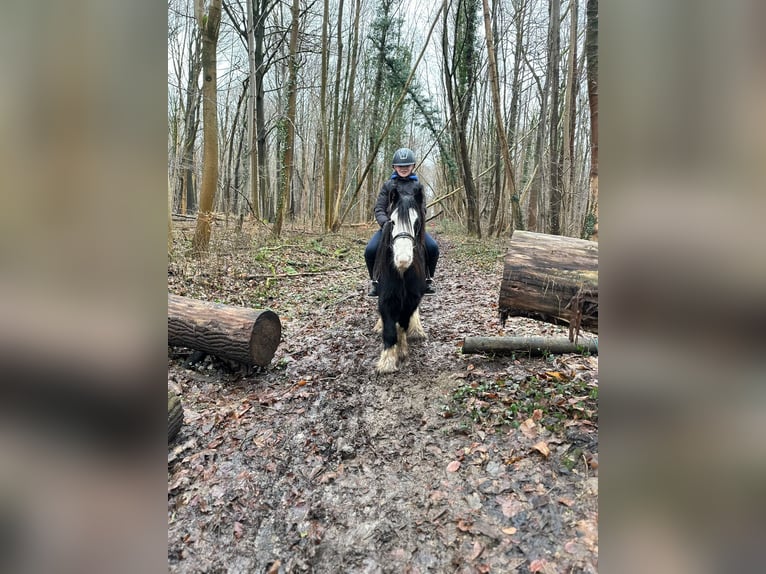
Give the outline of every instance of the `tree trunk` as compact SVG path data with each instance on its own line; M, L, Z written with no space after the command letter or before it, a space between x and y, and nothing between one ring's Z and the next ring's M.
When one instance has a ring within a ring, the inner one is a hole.
M596 241L598 237L598 106L598 0L588 0L587 7L587 24L585 46L587 57L587 80L590 117L591 155L589 208L583 235Z
M201 51L201 41L199 33L193 32L189 44L190 51L186 95L186 100L184 116L184 132L181 171L182 169L179 203L179 212L184 214L196 212L197 204L194 173L194 149L199 123L199 109L201 101L201 92L198 86L198 81L202 66Z
M273 311L252 309L202 301L184 297L168 294L168 344L199 350L246 365L267 366L273 357L281 337L281 323L278 317Z
M549 147L550 173L550 234L558 235L562 234L561 217L563 209L562 203L563 199L561 185L561 156L559 134L559 71L560 49L560 0L550 0L550 20L548 52L548 74L550 78L550 94L551 98L550 107Z
M563 201L562 208L568 208L559 216L562 223L561 231L563 235L572 235L571 219L568 215L571 211L572 207L575 202L574 155L576 102L577 52L577 25L578 5L577 0L570 0L570 34L567 64L564 110L562 119L563 133L563 145L562 154L563 160L561 185L563 192ZM576 231L573 235L580 235Z
M496 129L504 165L503 189L508 186L511 198L516 195L516 187L503 118L501 108L497 66L493 32L490 19L488 0L483 0L485 30L489 63L490 80L492 91L492 98ZM504 227L504 219L501 215L498 226L499 230ZM517 222L512 219L512 229L517 228ZM507 197L506 193L502 193L501 198ZM504 200L500 207L505 208Z
M258 70L256 62L256 50L255 46L256 26L255 15L253 3L257 0L246 0L246 28L248 52L248 66L250 76L247 105L247 123L249 147L248 159L250 175L250 204L253 216L257 219L259 215L258 194L258 168L256 152L257 146L256 110L255 106L258 84L254 80L257 76Z
M459 171L465 193L467 228L469 234L481 238L479 195L474 179L468 142L468 120L473 108L472 104L476 78L476 35L478 2L470 1L458 4L454 15L453 38L449 38L449 10L445 10L443 17L442 47L446 96L450 117L450 124Z
M197 222L191 248L196 257L207 251L210 239L212 210L214 203L218 179L218 137L217 114L217 45L221 16L221 0L212 0L206 14L201 6L204 3L198 0L197 7L197 19L202 32L203 108L203 134L204 138L203 171Z
M477 354L481 353L501 355L522 354L533 356L538 356L546 354L585 353L598 354L598 340L583 341L576 344L566 338L554 337L466 337L462 349L462 354Z
M586 240L528 232L516 231L512 237L510 249L506 256L499 300L499 310L503 324L508 316L525 316L555 324L568 324L570 328L570 341L581 328L597 333L598 325L598 244Z
M283 122L286 135L281 174L275 221L272 231L273 237L280 237L292 182L295 140L295 122L297 106L297 76L299 64L298 51L298 41L300 5L298 0L293 0L291 11L291 22L289 52L289 71L287 87L287 105L286 116Z

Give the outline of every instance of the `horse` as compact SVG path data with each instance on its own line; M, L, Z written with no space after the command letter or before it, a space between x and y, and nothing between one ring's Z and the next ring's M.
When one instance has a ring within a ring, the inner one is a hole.
M381 239L376 256L374 274L378 279L378 307L379 319L376 327L382 334L383 348L375 370L380 374L395 372L408 355L408 339L422 339L426 337L420 320L418 308L426 288L425 213L421 192L414 195L402 195L394 190L389 201L390 220L383 226Z

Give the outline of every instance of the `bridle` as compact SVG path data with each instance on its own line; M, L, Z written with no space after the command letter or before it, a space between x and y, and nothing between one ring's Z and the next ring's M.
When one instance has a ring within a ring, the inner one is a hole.
M416 238L411 233L404 231L398 233L392 237L392 245L397 239L401 238L405 238L411 240L413 244L413 247L416 243Z

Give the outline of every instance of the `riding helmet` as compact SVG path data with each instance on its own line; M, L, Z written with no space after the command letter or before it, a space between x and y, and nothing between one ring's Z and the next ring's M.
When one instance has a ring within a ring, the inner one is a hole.
M405 148L399 148L394 154L392 162L392 166L406 166L415 164L415 157L414 153L411 149Z

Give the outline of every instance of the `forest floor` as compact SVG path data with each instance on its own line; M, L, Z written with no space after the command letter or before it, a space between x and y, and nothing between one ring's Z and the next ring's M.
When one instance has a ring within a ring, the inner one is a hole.
M168 292L195 298L276 311L282 323L282 340L269 367L250 371L210 356L192 365L190 349L168 348L168 388L182 396L185 423L168 448L168 571L179 573L424 573L597 572L598 553L598 357L577 355L507 356L462 355L461 346L465 336L529 335L562 336L567 329L523 318L510 318L503 327L496 312L507 240L471 240L438 225L430 228L442 250L436 277L437 295L424 298L420 314L428 340L412 345L409 360L396 374L377 376L374 371L382 344L374 331L377 300L366 296L368 283L362 252L373 228L349 228L335 235L290 228L275 242L264 228L215 229L209 257L200 263L184 255L194 231L188 222L175 224L176 254L168 265Z

